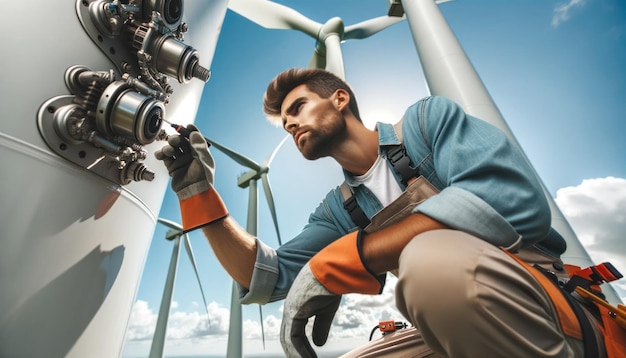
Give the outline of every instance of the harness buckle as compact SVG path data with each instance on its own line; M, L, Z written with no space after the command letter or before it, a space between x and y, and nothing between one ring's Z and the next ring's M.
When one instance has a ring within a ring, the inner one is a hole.
M406 153L406 149L403 144L398 146L394 146L388 149L387 150L387 156L394 169L394 171L400 175L402 183L406 186L408 182L411 178L416 176L416 170L411 167L411 161L409 157Z

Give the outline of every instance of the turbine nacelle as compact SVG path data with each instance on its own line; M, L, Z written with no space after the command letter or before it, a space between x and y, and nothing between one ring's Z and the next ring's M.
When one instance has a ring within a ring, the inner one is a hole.
M237 181L237 185L241 188L245 188L249 187L251 181L256 180L262 179L263 175L268 173L270 167L261 167L260 170L252 169L244 173L238 177Z

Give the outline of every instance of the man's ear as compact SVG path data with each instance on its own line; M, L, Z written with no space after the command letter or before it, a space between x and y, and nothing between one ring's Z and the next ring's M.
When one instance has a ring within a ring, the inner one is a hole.
M334 100L335 104L339 111L342 111L347 108L350 100L350 96L348 92L346 90L342 89L337 89L334 94Z

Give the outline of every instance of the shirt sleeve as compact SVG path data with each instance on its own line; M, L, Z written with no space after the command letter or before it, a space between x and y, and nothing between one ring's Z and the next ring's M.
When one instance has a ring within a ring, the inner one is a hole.
M310 216L307 224L298 235L275 250L261 242L257 239L257 255L251 282L249 290L239 285L240 299L241 304L259 303L264 304L285 298L292 283L302 267L318 252L326 246L354 229L347 213L337 210L342 201L338 187L330 192Z
M403 129L409 154L423 159L420 165L430 162L442 187L440 193L417 206L414 211L423 213L453 228L473 234L498 246L509 247L516 245L521 240L524 246L543 239L549 233L551 216L547 200L541 185L534 171L521 151L501 130L484 121L466 114L459 105L443 97L429 97L415 104L406 111Z

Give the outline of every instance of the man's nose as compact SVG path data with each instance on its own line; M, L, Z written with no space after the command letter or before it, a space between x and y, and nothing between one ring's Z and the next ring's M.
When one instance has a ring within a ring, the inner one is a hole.
M297 119L293 117L290 116L286 119L284 127L287 132L293 135L294 135L299 125L299 123Z

